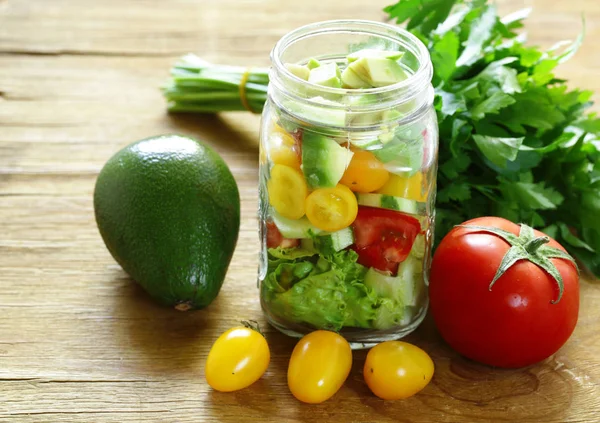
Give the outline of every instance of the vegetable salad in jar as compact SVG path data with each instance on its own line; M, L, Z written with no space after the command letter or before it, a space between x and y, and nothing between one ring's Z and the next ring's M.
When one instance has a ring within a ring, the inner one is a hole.
M268 100L263 113L260 150L259 213L262 245L259 279L262 306L270 322L285 333L296 336L318 329L338 331L355 345L399 338L414 330L424 316L427 306L426 288L433 232L437 143L437 126L432 104L431 65L427 51L420 41L402 29L370 21L330 21L307 26L287 34L273 50Z

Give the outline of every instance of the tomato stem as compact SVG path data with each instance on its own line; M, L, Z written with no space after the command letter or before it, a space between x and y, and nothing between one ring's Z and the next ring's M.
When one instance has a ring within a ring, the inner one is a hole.
M562 276L554 264L550 259L555 258L567 260L573 264L579 274L578 266L572 256L560 249L546 245L551 239L547 236L536 237L533 228L521 223L519 236L499 228L474 225L456 225L460 227L473 230L477 232L489 233L497 236L503 239L511 246L503 257L494 277L489 286L490 291L498 279L511 267L517 262L521 260L526 260L538 266L548 273L555 281L559 290L558 296L555 300L551 300L551 304L556 304L561 300L564 289L564 285Z
M246 321L241 321L242 325L247 328L255 331L262 335L264 335L260 329L260 327L259 323L255 320L248 320Z
M527 252L531 254L535 254L539 249L541 246L546 244L550 241L549 237L545 236L541 237L538 237L531 240L525 243L523 247Z

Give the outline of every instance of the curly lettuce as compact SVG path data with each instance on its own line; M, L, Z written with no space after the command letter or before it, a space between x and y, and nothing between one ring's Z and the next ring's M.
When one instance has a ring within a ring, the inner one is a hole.
M269 271L262 285L263 295L269 306L271 313L284 319L299 324L306 324L317 328L338 331L343 327L387 329L399 324L405 316L405 306L399 301L378 296L374 289L363 283L368 269L357 263L358 254L350 249L329 255L318 255L302 249L278 249L269 249Z

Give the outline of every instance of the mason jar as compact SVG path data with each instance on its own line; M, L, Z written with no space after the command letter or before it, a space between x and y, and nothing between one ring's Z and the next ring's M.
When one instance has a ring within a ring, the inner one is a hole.
M427 49L415 36L396 26L364 20L336 20L311 24L287 33L272 50L268 99L262 114L259 174L259 220L261 245L258 281L262 308L269 322L285 334L297 337L318 329L338 331L356 348L403 337L415 329L424 318L428 303L427 287L434 227L438 137L436 115L433 107L432 66ZM343 71L354 54L365 50L395 58L405 74L404 80L379 87L347 88L313 83L294 72L294 66L310 68L311 63L326 64L334 63Z

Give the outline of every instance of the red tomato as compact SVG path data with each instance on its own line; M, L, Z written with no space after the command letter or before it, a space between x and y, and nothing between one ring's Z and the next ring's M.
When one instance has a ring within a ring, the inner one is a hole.
M294 239L284 238L278 229L276 225L271 221L266 222L267 230L267 248L275 248L279 247L286 248L291 248L299 246L299 239Z
M579 306L579 292L578 273L575 265L568 260L554 258L550 259L562 276L564 287L562 298L557 302L559 291L557 282L544 270L527 260L519 260L507 270L490 289L490 285L504 256L510 248L509 243L499 236L466 228L456 227L446 235L436 250L432 263L429 288L431 313L442 336L452 348L468 358L493 366L512 368L522 367L541 361L554 353L565 343L572 333L577 322ZM483 217L468 221L463 224L501 228L518 236L520 226L498 217ZM555 240L550 239L548 246L565 251ZM536 237L545 236L540 231L534 231Z
M415 218L396 211L378 208L359 206L357 216L352 225L355 237L354 249L359 255L358 262L362 265L384 271L389 271L393 274L397 273L399 263L405 260L411 249L416 237L420 231L420 222Z

